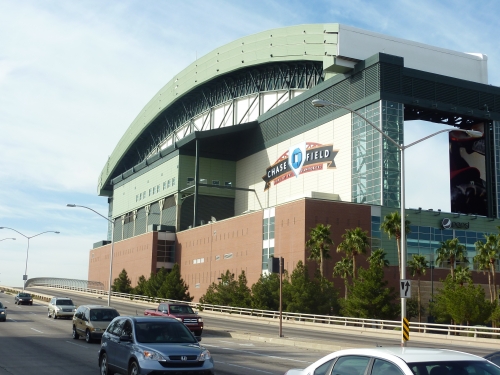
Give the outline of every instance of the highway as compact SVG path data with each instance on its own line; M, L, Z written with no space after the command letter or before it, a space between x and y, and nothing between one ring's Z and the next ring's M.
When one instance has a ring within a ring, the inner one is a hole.
M243 321L222 316L212 313L199 314L204 318L205 328L202 343L213 354L217 374L283 374L287 369L297 367L302 368L329 352L331 345L372 347L376 345L388 346L399 345L399 341L392 339L367 338L361 335L332 333L299 327L283 326L284 339L278 339L278 327L247 319ZM8 308L8 318L6 323L0 322L0 374L65 374L69 373L82 374L98 374L97 355L99 343L88 344L82 339L74 341L71 337L71 320L48 319L46 304L35 300L33 306L14 306L14 296L0 293L0 299ZM86 304L106 304L107 300L96 296L51 289L41 289L30 288L31 291L51 295L71 297L77 305ZM117 309L121 315L142 315L144 309L152 307L148 303L135 303L113 299L111 305ZM454 345L447 348L465 351L482 356L497 349ZM326 345L307 349L282 344L307 342ZM443 347L443 344L432 342L415 344L410 341L409 346ZM266 338L266 342L247 339L252 335Z

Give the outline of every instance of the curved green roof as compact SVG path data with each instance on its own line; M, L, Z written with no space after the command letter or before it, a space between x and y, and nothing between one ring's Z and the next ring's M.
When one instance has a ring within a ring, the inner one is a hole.
M129 127L116 146L100 174L98 184L98 195L109 195L105 188L109 183L117 166L137 139L162 112L178 99L195 88L215 78L240 69L268 63L296 61L323 61L324 69L334 64L333 58L337 53L337 39L339 24L308 24L270 30L238 39L219 48L198 59L172 78L145 106Z

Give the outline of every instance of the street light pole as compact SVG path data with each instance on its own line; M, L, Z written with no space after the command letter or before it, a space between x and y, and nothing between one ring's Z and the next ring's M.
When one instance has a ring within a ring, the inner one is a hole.
M115 225L115 221L114 219L110 219L104 216L91 208L84 206L73 204L67 204L67 207L78 207L87 209L91 211L92 211L106 220L112 224L111 242L110 259L109 277L108 294L108 298L107 305L110 306L111 299L111 295L112 273L113 266L114 246L114 237Z
M20 232L12 228L6 227L0 227L0 229L9 229L14 231L21 235L27 239L28 243L26 254L25 272L23 276L23 282L24 280L23 287L23 292L25 289L25 285L28 278L27 275L27 269L28 261L29 249L30 239L36 237L45 233L54 233L58 234L61 232L55 231L45 231L32 236L27 236ZM15 241L15 238L11 238L14 239Z
M404 151L408 148L441 133L453 131L459 131L467 133L471 137L477 138L482 136L484 134L478 131L452 128L454 129L444 129L429 135L407 145L399 144L364 116L358 112L346 106L319 99L312 100L312 105L319 108L327 106L332 106L342 108L360 117L389 141L397 147L400 153L401 167L401 173L400 190L401 194L400 199L400 217L401 215L400 232L401 236L400 241L401 261L400 268L400 279L402 280L406 279L406 236L405 193L405 170ZM401 298L401 322L406 316L406 298ZM401 346L406 346L406 343L403 337L403 329L401 329Z
M10 240L8 239L12 240L16 240L16 238L3 238L5 239L1 239L0 241L6 240Z

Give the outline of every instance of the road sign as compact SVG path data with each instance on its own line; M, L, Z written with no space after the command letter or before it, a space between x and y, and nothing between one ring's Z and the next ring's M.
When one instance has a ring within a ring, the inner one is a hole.
M403 332L403 339L404 341L408 341L409 339L410 329L409 322L407 318L404 318L403 321L403 328L402 326Z
M400 279L400 294L401 298L411 298L411 280Z

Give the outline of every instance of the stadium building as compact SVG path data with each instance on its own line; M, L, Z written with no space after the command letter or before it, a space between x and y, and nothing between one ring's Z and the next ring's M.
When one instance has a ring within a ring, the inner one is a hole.
M332 239L338 245L345 230L360 227L368 232L374 248L384 248L391 264L387 274L394 284L399 280L396 243L379 229L384 216L399 209L401 198L401 156L398 148L376 130L375 125L399 144L404 144L404 122L416 120L447 124L454 128L480 130L484 137L474 139L459 131L449 133L450 169L442 172L450 175L451 213L422 209L407 209L411 230L407 240L407 254L424 254L430 261L441 240L457 237L467 246L470 269L474 269L475 241L484 239L484 233L497 233L500 198L497 186L500 178L500 88L488 85L486 55L452 51L338 24L311 24L270 30L236 40L209 53L178 73L144 107L119 141L99 176L98 194L108 197L110 225L107 240L96 243L89 254L89 280L100 281L108 288L111 241L114 241L113 280L125 268L134 286L141 275L148 276L162 267L169 269L177 262L195 300L228 269L237 276L244 269L250 286L267 270L269 256L284 257L286 270L293 271L298 261L308 262L305 244L311 229L319 223L331 225ZM325 263L325 276L331 277L334 264L342 257L333 250L331 259ZM450 271L444 265L425 276L424 280L443 278ZM322 99L337 104L318 108L312 106L312 99ZM487 283L484 274L473 272L477 281Z

